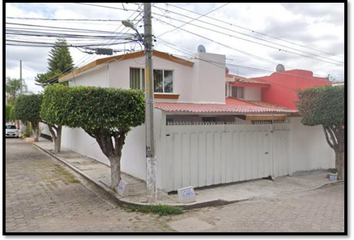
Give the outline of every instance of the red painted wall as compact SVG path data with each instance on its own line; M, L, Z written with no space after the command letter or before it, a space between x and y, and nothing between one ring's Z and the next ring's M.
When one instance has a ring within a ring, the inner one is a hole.
M253 78L250 79L254 80L263 81L270 83L270 88L262 88L262 101L271 103L286 107L292 109L296 110L295 101L297 101L297 89L303 89L316 86L332 85L332 83L325 78L313 77L313 73L311 71L301 70L288 70L290 71L276 72L269 76Z

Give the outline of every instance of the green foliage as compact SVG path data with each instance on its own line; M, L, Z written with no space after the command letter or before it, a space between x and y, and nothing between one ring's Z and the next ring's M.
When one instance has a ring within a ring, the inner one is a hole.
M70 111L69 107L68 90L68 86L58 84L54 84L45 88L43 96L43 99L40 112L40 116L42 120L49 124L56 125L63 125L65 121L65 114Z
M337 173L338 172L336 168L330 168L327 170L331 173Z
M120 131L129 131L130 128L140 125L144 122L144 115L145 111L144 96L143 92L139 90L126 90L111 88L89 87L77 86L79 87L69 87L55 84L57 85L46 87L44 94L41 116L44 120L50 123L64 125L74 128L82 128L88 131L94 131L100 129L105 129L112 133Z
M175 215L182 214L183 212L182 208L173 206L164 205L158 204L160 205L151 205L135 207L130 207L130 210L133 211L137 211L143 213L150 213L159 214L160 216Z
M31 123L27 122L25 128L22 128L21 130L21 134L26 137L30 137L32 134L31 127L30 129L30 124Z
M340 126L344 125L345 117L344 110L345 112L344 97L344 86L323 86L319 87L308 88L303 90L298 91L298 95L299 99L296 103L297 108L299 112L302 117L302 123L305 125L313 126L322 124L324 126Z
M8 122L11 118L10 119L11 110L13 109L13 105L6 105L6 122Z
M23 80L21 86L21 80L19 79L7 77L6 80L6 93L8 97L8 104L14 104L14 102L16 98L21 92L21 87L27 91L27 87Z
M35 78L36 85L40 85L40 86L44 87L48 85L53 84L53 82L57 82L57 81L59 77L62 73L60 70L57 70L53 72L50 72L38 74L37 75Z
M70 54L67 43L65 39L59 39L55 42L55 46L50 50L48 62L49 66L48 68L49 72L55 72L58 70L62 73L68 72L72 70L74 66L73 64L73 60Z
M37 74L35 80L37 85L44 87L58 82L58 79L61 75L71 71L74 69L73 59L72 59L67 43L65 39L59 39L55 42L55 46L51 49L49 53L48 64L48 71L45 73Z
M9 120L16 120L14 113L15 112L15 108L13 106L10 111L9 118Z
M37 121L37 122L41 120L40 115L39 115L41 107L42 99L43 96L40 94L36 95L20 95L16 100L14 106L14 115L15 119L19 119L23 121Z

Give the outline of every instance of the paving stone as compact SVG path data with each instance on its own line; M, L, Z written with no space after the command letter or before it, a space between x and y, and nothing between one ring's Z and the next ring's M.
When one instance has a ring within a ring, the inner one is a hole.
M57 162L41 152L35 147L23 140L19 139L6 139L6 221L5 226L6 232L118 232L132 232L141 231L148 232L153 231L160 232L171 231L158 216L125 211L125 209L107 204L103 199L93 193L80 183L71 181L73 176L70 172L60 166ZM139 221L129 221L129 219L139 216Z

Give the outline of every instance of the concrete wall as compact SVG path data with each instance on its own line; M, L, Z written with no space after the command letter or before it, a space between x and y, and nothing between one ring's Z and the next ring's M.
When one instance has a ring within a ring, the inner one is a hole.
M300 117L295 117L290 119L292 130L292 146L293 172L309 170L320 169L335 168L335 155L333 149L329 147L328 143L326 141L322 126L313 126L313 127L302 125Z
M138 127L134 128L128 133L125 144L123 148L121 163L121 170L126 173L138 178L145 180L146 178L145 150L145 130L143 125ZM107 165L110 165L108 158L104 155L99 146L96 140L88 135L85 131L79 128L72 129L74 128L63 127L62 142L62 147L67 148L80 154L94 159L98 161Z
M269 88L262 88L262 101L268 102L296 110L295 102L298 98L297 95L296 90L301 89L317 86L331 85L332 83L324 78L314 77L312 71L300 70L288 70L290 71L276 72L267 77L250 78L256 80L263 81L267 82L271 84Z
M92 69L88 71L88 72L73 79L69 81L69 86L93 86L108 87L109 85L109 81L108 70L109 66L107 65L104 66L98 69Z
M221 55L208 53L202 53L200 52L196 54L196 58L193 70L192 78L193 80L191 85L192 89L192 102L218 103L225 103L225 55Z
M261 101L261 88L255 87L244 87L244 100L253 101Z
M173 93L180 94L178 101L185 102L191 102L192 98L190 85L192 80L191 76L192 74L192 68L174 62L168 61L154 56L153 61L153 65L155 70L169 70L173 71ZM130 68L145 68L145 57L138 57L140 58L131 59L119 62L111 62L109 65L109 71L110 87L129 89L130 87ZM161 100L156 99L157 102ZM165 101L165 99L162 100Z

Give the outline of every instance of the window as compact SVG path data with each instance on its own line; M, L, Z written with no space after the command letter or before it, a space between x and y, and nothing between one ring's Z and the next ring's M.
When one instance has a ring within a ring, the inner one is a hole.
M130 68L130 88L133 89L140 89L144 90L145 88L145 73L144 69L138 68Z
M161 93L172 93L173 91L173 71L165 70L155 70L153 71L154 83L154 92ZM140 89L144 90L145 88L145 73L144 69L138 68L130 68L130 88L133 89Z
M154 70L154 92L171 93L173 92L173 71L163 70Z
M232 97L240 98L244 98L244 87L234 87L233 85L232 90Z

